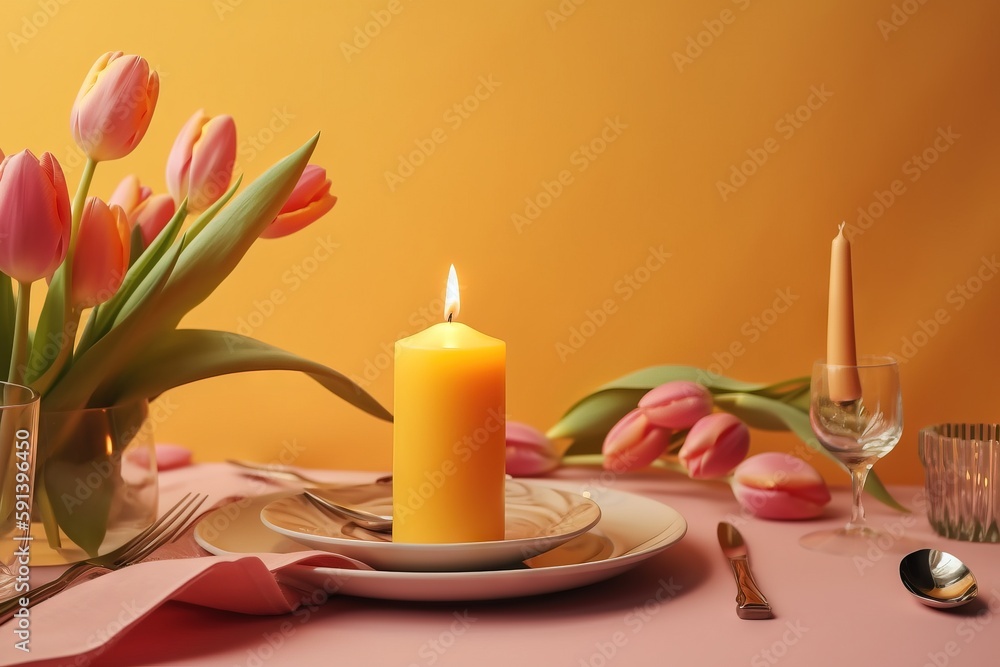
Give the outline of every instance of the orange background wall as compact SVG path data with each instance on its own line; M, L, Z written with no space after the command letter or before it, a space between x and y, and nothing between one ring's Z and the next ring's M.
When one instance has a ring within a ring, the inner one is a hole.
M242 331L360 378L377 398L392 406L392 341L437 320L448 264L459 268L464 322L507 341L509 417L548 428L576 398L600 383L645 365L684 362L747 380L773 381L807 373L824 351L829 242L843 219L853 237L859 349L902 357L906 424L902 443L878 468L888 482L920 482L915 436L921 426L944 420L998 420L998 205L1000 5L993 3L706 0L675 2L601 0L264 2L252 0L145 2L15 0L0 4L0 149L55 152L74 191L82 166L67 125L72 101L92 61L107 49L142 54L161 72L161 97L146 139L130 157L100 166L92 193L106 196L127 172L162 192L165 157L181 124L197 109L234 115L241 136L237 169L251 178L321 130L315 161L327 168L340 202L330 215L293 237L258 243L229 281L187 319L185 325ZM161 399L158 439L188 444L202 461L235 456L316 466L388 469L392 428L346 406L296 374L265 373L216 379L172 391ZM754 449L790 448L790 438L755 432Z

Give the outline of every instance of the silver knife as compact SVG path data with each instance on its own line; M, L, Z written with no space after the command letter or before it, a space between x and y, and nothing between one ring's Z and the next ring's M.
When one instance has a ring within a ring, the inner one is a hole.
M738 592L736 597L737 605L737 615L743 619L768 619L773 618L771 607L755 582L750 569L748 558L747 548L741 535L732 524L721 521L718 525L718 538L724 554L729 561L737 584Z

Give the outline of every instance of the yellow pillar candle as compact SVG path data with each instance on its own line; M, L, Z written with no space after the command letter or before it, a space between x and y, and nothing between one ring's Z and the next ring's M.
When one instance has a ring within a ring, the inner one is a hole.
M841 223L838 234L832 242L831 256L828 311L827 365L857 366L854 320L851 251L850 243L845 237L843 231L845 224ZM846 368L836 369L830 368L828 372L829 393L832 400L839 403L848 403L856 400L861 397L860 381L856 368Z
M393 478L393 541L404 543L448 543L502 540L505 536L505 343L453 320L459 308L457 279L453 265L449 274L445 313L448 320L395 343Z

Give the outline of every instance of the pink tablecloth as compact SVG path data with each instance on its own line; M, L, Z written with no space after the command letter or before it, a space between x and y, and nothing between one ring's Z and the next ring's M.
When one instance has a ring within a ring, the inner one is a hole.
M654 472L600 479L600 470L560 470L557 477L644 495L674 506L689 521L688 535L674 547L621 576L577 590L519 599L465 603L403 603L338 596L321 605L307 604L291 615L251 616L171 602L152 613L90 663L70 660L34 664L153 665L397 665L401 666L500 665L599 667L610 665L935 665L996 665L1000 647L1000 546L946 540L933 534L921 512L900 516L868 500L869 518L901 537L898 543L875 544L864 558L844 558L810 552L797 545L802 533L845 522L849 500L845 490L836 490L827 518L810 522L772 522L743 517L727 488ZM901 587L898 576L899 551L904 539L949 551L963 558L978 575L981 599L959 611L942 612L918 605ZM772 603L777 618L766 621L747 621L736 618L734 580L716 542L716 525L720 519L736 520L747 541L758 582ZM162 498L167 504L186 490L227 489L240 482L231 467L212 463L168 472L162 475ZM893 491L903 504L921 507L922 490L904 486ZM360 481L373 475L355 473L329 474L331 480ZM276 489L254 482L245 489L259 493ZM35 635L31 643L42 646L47 638Z

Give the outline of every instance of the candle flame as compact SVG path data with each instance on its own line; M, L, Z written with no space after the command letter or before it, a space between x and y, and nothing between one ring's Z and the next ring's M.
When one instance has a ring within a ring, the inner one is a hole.
M449 271L446 290L444 315L449 322L458 315L460 308L459 288L456 271L454 265L452 264Z

